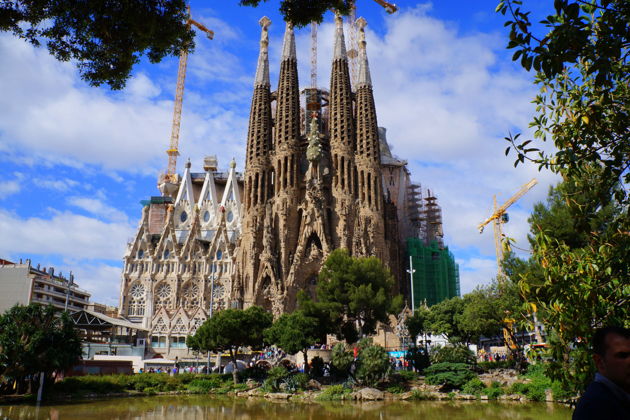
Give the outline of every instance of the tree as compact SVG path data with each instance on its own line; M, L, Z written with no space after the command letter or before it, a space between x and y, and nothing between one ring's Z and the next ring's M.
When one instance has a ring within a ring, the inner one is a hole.
M337 316L333 326L338 337L349 342L355 342L359 337L375 333L378 322L388 322L388 314L397 314L402 306L402 299L401 295L393 296L394 280L388 268L376 257L359 258L351 257L346 249L336 249L329 255L320 272L316 290L318 301L328 306L331 312Z
M459 297L454 297L442 301L430 307L429 315L427 320L429 331L436 334L443 334L453 343L461 342L466 343L470 342L470 337L466 331L461 330L458 321L458 316L464 311L464 301Z
M348 15L355 0L321 0L317 1L305 0L280 0L280 13L284 16L286 21L292 22L296 27L302 27L307 25L314 21L318 23L322 22L324 14L329 10L333 10L343 15ZM239 4L256 7L262 2L260 0L241 0ZM268 0L261 0L265 3Z
M220 311L203 323L194 335L186 342L192 344L192 348L198 351L206 351L219 352L228 351L234 367L233 376L234 384L238 383L237 355L239 347L259 347L263 345L264 331L272 325L272 315L256 305L245 310L229 309Z
M29 385L31 385L35 375L43 372L46 378L51 378L53 372L66 370L73 366L81 357L81 348L80 339L73 322L66 312L59 313L51 306L44 306L37 304L31 304L27 306L16 305L0 316L0 375L6 380L17 383L17 389L19 393L24 392L27 384L27 378L31 377Z
M270 328L266 329L264 333L266 341L279 347L289 354L296 354L302 351L304 358L304 369L305 373L309 374L308 355L308 348L316 343L325 341L325 337L319 333L321 329L317 318L308 316L301 310L297 310L290 314L284 314L277 319Z
M82 78L94 87L105 83L114 89L122 89L130 76L132 68L144 53L154 64L169 55L178 56L182 49L192 50L194 32L186 26L187 13L185 0L147 0L143 1L101 0L82 1L78 0L55 1L51 0L19 0L0 2L0 31L10 32L36 46L45 43L50 53L60 61L75 60Z
M506 152L516 151L516 164L529 160L562 176L565 190L559 190L554 212L538 214L548 221L555 215L561 221L563 211L570 222L567 235L554 236L553 224L532 220L532 261L540 267L541 278L523 273L519 282L525 298L537 306L552 337L551 350L554 357L550 373L575 390L582 389L594 369L587 354L592 331L596 326L628 323L630 241L629 193L630 175L630 144L627 131L630 124L629 85L630 3L623 0L554 0L554 11L540 22L540 26L532 25L529 12L521 9L522 1L507 0L499 3L497 10L509 17L506 25L510 27L508 48L515 48L514 61L520 58L523 68L536 71L535 83L541 88L534 101L537 113L530 125L534 130L534 138L523 141L517 135L506 138L510 144ZM554 147L543 150L541 143L551 140ZM535 32L542 27L548 31L544 36ZM611 214L604 214L609 205L614 207Z
M420 305L414 312L411 317L407 318L405 322L408 331L413 343L415 345L419 336L430 332L429 323L430 309L424 305Z

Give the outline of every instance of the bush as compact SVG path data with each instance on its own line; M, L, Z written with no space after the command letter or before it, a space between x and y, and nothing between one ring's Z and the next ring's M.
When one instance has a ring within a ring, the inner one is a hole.
M341 400L352 391L348 388L341 385L332 385L327 387L318 395L316 399L320 401L332 401Z
M369 344L361 347L358 356L358 366L355 375L357 381L366 386L374 386L379 382L386 377L391 368L389 360L389 355L383 347L376 345Z
M466 394L473 395L479 395L486 387L486 386L478 377L474 377L467 382L466 383L462 388L462 392Z
M492 386L483 390L483 394L488 396L489 399L496 399L500 396L504 394L504 389L502 388L501 387L499 383L493 383Z
M266 368L259 365L254 365L253 367L249 367L243 370L238 372L239 380L242 382L246 382L249 378L259 382L262 382L268 374L268 370Z
M204 393L208 393L212 390L222 387L224 383L218 376L212 376L207 379L196 379L192 381L187 385L187 389L193 392Z
M476 376L471 370L469 365L462 363L437 363L425 369L425 379L428 384L435 385L441 385L442 390L460 389L470 380Z
M263 384L263 389L268 392L278 392L280 389L280 384L284 382L290 375L287 369L282 366L277 366L272 368L268 371L268 375Z
M309 379L308 375L304 373L299 373L293 374L285 378L282 382L286 386L286 391L291 392L295 392L299 390L305 390L307 386Z
M476 358L473 352L465 346L461 345L454 345L452 346L443 346L435 347L432 349L430 358L432 363L462 363L472 365L476 364Z
M406 390L404 386L400 384L396 384L387 388L387 391L393 394L400 394L405 392Z
M332 373L336 376L342 377L346 377L349 375L350 369L354 361L354 357L352 353L346 350L344 344L340 342L336 344L333 348L331 366L333 369Z
M412 367L419 371L421 371L430 365L430 359L429 355L426 350L426 349L413 346L409 348L405 356L405 358L409 363Z
M392 376L392 380L399 383L408 382L416 380L418 376L417 372L411 371L402 370L400 371L396 371Z
M318 378L323 376L324 374L324 370L325 364L324 360L321 357L317 356L311 359L311 366L309 372L310 376L314 378Z
M429 393L416 389L413 389L411 392L410 400L415 400L419 401L426 400L431 400L435 399L435 397Z

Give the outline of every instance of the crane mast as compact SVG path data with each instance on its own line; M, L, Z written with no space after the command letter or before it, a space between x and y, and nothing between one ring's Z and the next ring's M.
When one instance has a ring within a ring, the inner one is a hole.
M169 147L166 152L168 156L168 164L166 173L161 176L158 181L158 186L163 195L168 195L173 194L176 189L177 177L176 170L179 153L178 149L184 90L187 65L188 52L184 47L180 52L173 117L171 134ZM209 40L214 38L214 32L190 17L190 7L188 7L188 17L186 23L188 29L192 25L208 35Z
M521 187L518 192L508 199L504 204L499 207L497 205L496 196L493 197L493 212L491 216L478 225L479 232L483 234L484 227L488 224L492 222L493 224L495 248L497 263L498 277L499 281L503 278L504 274L502 267L503 257L503 250L502 241L503 239L502 224L507 222L507 209L518 200L534 186L539 182L534 178L526 184Z
M357 58L358 54L356 18L356 0L352 4L349 17L349 36L350 46L347 53L349 61L349 69L351 77L352 87L356 86L358 74ZM384 8L387 13L391 14L395 13L398 9L396 5L383 0L373 0L378 4Z

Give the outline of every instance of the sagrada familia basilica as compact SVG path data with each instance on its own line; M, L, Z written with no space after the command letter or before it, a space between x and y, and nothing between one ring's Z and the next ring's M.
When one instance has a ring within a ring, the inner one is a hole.
M219 172L216 157L205 158L204 172L192 172L190 162L170 193L164 187L163 194L146 202L138 230L125 255L120 301L120 315L147 328L154 351L175 355L185 351L185 338L215 311L259 305L278 315L296 308L296 294L302 289L313 294L319 271L327 255L334 249L346 248L355 256L377 256L389 267L399 283L399 292L407 293L404 281L404 238L422 236L428 227L422 217L422 192L412 182L405 162L391 155L383 127L379 129L367 55L363 19L359 19L358 74L352 87L341 17L337 17L335 41L329 90L313 86L300 92L294 32L291 25L286 25L277 89L272 92L269 73L268 42L269 19L261 19L262 33L249 120L245 168L243 173L236 172L236 162L232 161L228 172Z

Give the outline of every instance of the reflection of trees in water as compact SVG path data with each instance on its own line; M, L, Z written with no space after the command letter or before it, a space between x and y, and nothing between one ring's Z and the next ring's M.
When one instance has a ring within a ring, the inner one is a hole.
M528 403L435 402L431 401L375 402L354 403L350 402L306 403L299 403L202 395L193 396L164 396L125 398L42 407L38 414L36 407L22 406L0 406L0 419L43 420L66 419L115 420L131 419L144 420L164 420L168 419L189 420L261 420L265 419L282 420L342 420L351 419L372 420L391 419L400 420L409 418L439 420L456 420L479 419L495 420L510 419L523 420L527 419L558 420L570 418L571 410L561 405Z

